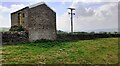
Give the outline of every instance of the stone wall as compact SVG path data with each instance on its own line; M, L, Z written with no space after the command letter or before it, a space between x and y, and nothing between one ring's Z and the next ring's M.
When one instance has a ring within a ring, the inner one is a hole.
M28 32L29 30L29 40L31 41L43 39L54 40L56 39L56 13L52 10L45 4L43 4L38 6L37 6L29 9L29 14L28 18L29 16L29 21L28 25L29 29Z
M0 44L12 44L22 42L29 42L29 40L28 33L24 31L19 32L17 31L11 31L7 32L4 32L0 33ZM90 35L86 35L74 34L76 35L68 34L57 34L57 39L60 40L88 40L98 38L105 38L118 37L116 38L120 37L120 34L98 34Z
M15 12L11 13L11 26L20 26L19 19L20 18L19 13L21 14L21 18L22 26L27 29L28 29L28 12L29 8L27 7L24 8Z
M16 31L10 31L8 32L2 32L2 43L5 44L10 44L22 42L28 42L28 33L23 31L20 32Z
M62 40L60 39L65 40L88 40L98 38L107 38L116 37L120 37L120 34L90 34L86 35L76 34L57 34L57 39L60 40L58 39Z

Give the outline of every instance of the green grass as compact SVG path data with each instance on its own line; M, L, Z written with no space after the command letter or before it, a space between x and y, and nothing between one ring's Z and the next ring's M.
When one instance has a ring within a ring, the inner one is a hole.
M99 38L101 39L87 40L62 40L56 41L40 42L27 43L19 44L21 43L14 45L4 45L2 48L3 52L1 53L3 54L2 59L3 64L39 64L37 63L44 64L76 64L114 64L118 63L118 38Z

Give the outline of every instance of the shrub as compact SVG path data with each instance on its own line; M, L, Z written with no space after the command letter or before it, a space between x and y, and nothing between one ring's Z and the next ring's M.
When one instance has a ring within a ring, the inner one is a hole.
M17 30L18 31L25 31L25 29L21 26L19 26Z

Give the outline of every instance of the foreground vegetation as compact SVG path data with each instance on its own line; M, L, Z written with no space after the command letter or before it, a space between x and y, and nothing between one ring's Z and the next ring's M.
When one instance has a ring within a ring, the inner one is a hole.
M61 64L65 63L66 64L116 64L118 61L118 38L99 38L101 39L87 40L68 40L50 41L38 41L31 43L21 43L14 45L5 45L2 47L3 51L2 53L3 55L2 60L3 64L29 64L33 63L35 64L39 63L44 64L55 64L53 63Z

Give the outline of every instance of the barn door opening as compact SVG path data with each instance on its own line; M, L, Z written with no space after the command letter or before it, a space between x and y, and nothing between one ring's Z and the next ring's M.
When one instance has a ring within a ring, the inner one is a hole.
M19 13L18 14L18 25L21 26L22 26L22 16L21 12Z

